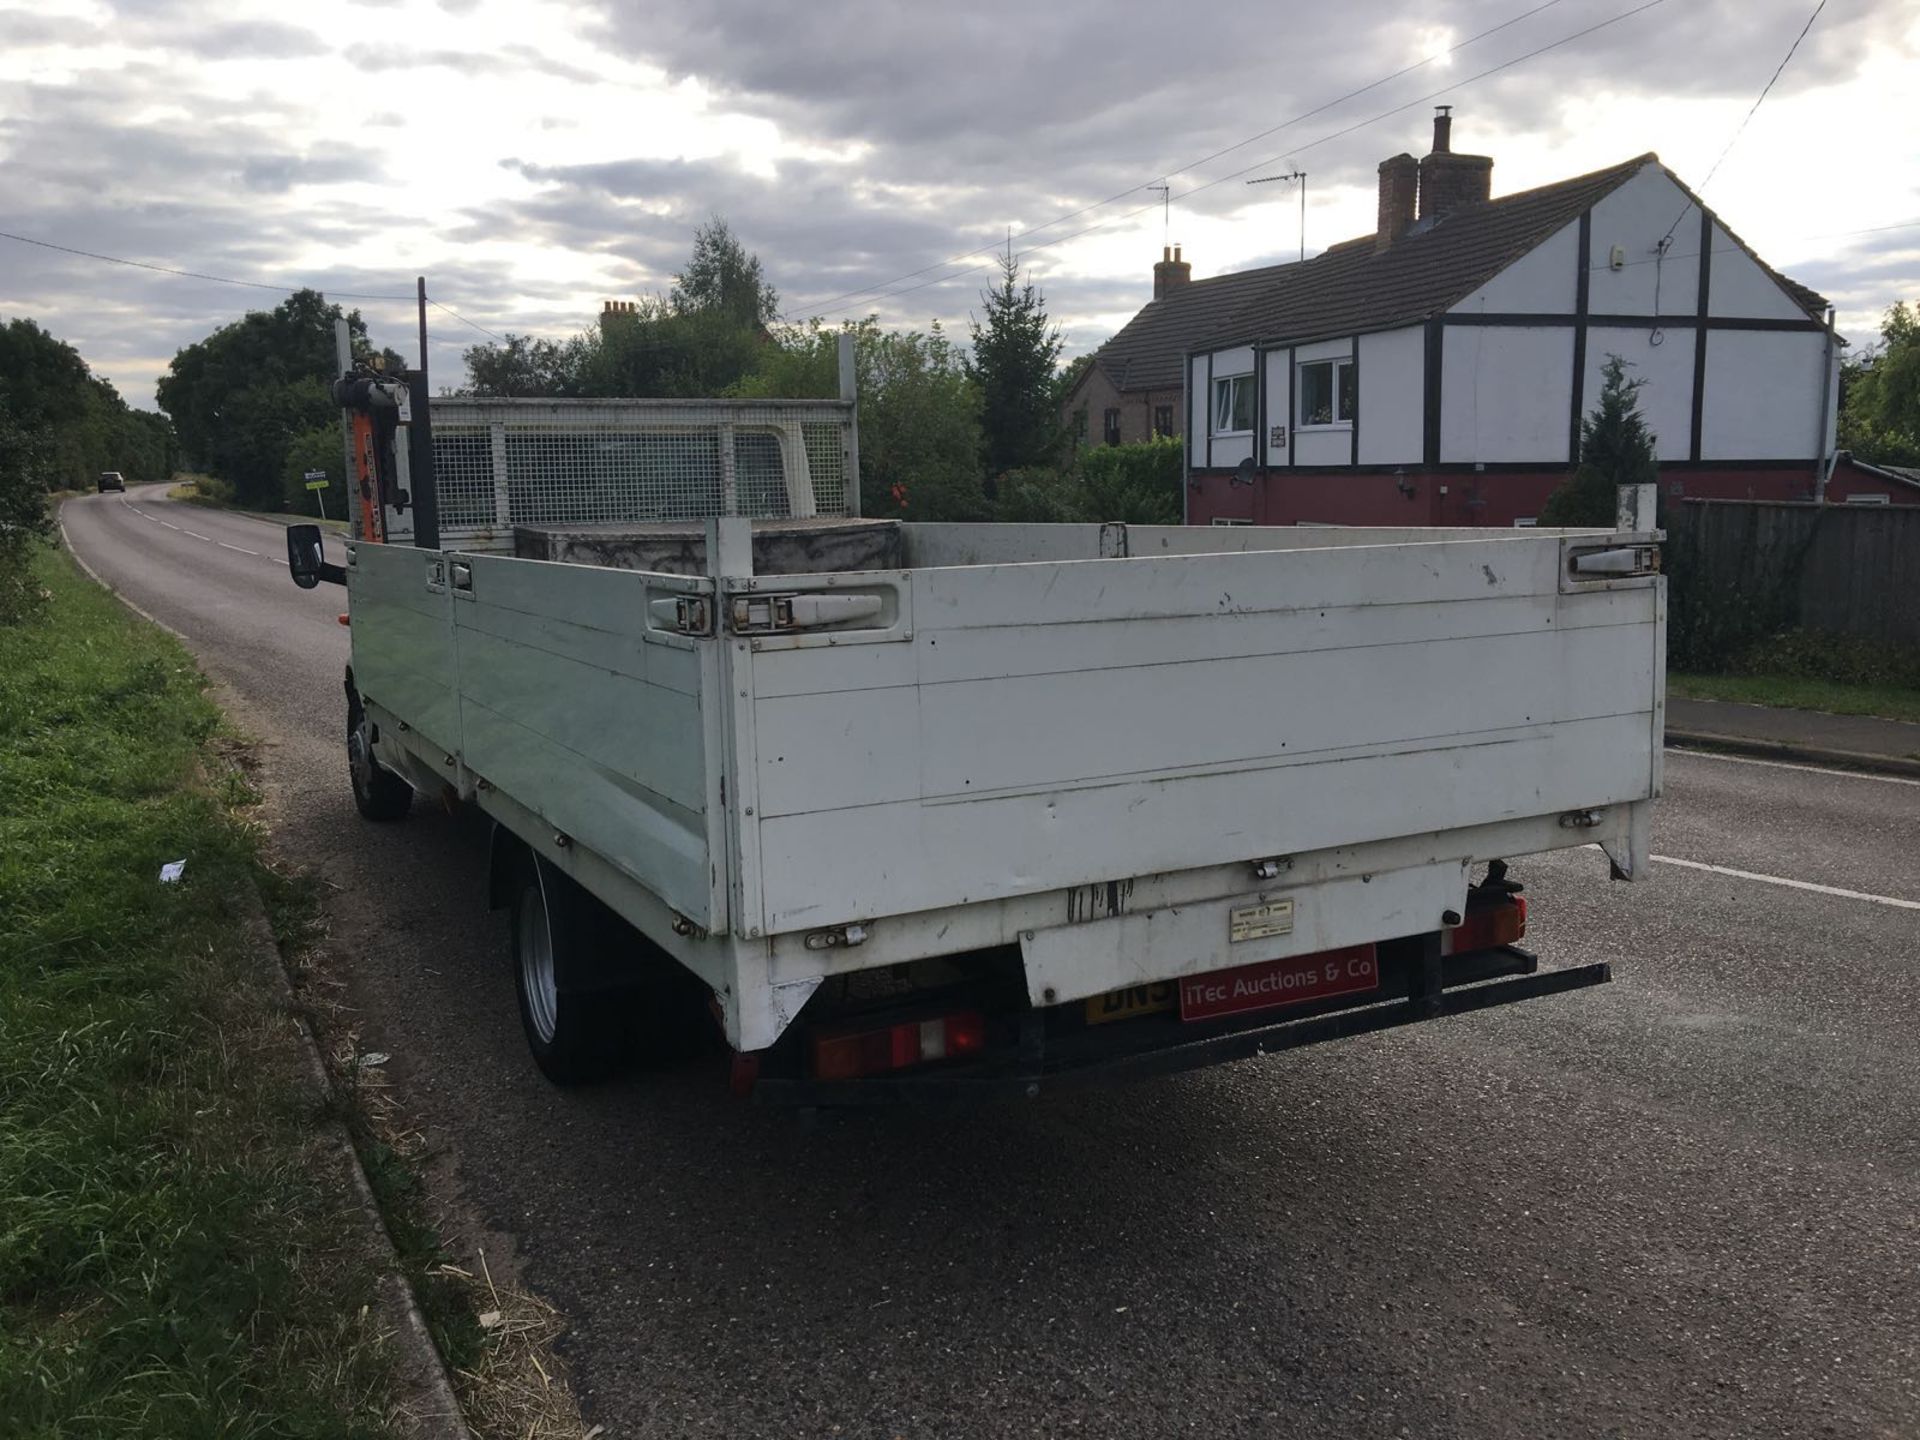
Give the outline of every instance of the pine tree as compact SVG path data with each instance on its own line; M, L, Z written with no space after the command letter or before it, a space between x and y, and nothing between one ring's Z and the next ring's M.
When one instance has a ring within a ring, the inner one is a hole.
M1062 344L1059 330L1048 319L1044 299L1030 281L1020 282L1018 260L1010 253L1001 259L1002 279L998 286L981 294L986 320L971 323L972 352L966 371L979 388L982 404L982 455L990 493L996 478L1009 471L1052 462L1063 440L1056 409L1055 373Z
M1559 527L1612 526L1617 514L1617 487L1657 481L1655 438L1639 412L1637 397L1645 379L1626 379L1626 363L1619 355L1609 355L1602 371L1603 388L1595 409L1582 419L1579 466L1573 476L1548 498L1539 516L1540 524Z

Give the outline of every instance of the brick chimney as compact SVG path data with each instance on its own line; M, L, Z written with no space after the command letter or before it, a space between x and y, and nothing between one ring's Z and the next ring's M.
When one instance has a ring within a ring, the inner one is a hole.
M603 309L599 318L599 324L602 334L607 333L610 325L637 313L637 302L614 300L603 300Z
M1181 258L1180 246L1163 247L1163 258L1153 266L1154 289L1152 297L1156 300L1164 298L1174 290L1191 282L1192 276L1192 265Z
M1459 209L1486 202L1490 197L1492 158L1485 156L1458 154L1451 151L1451 106L1436 106L1432 152L1419 162L1418 206L1420 219L1438 218Z
M1411 154L1401 153L1381 162L1378 168L1378 211L1375 253L1388 249L1415 222L1419 172L1419 164Z

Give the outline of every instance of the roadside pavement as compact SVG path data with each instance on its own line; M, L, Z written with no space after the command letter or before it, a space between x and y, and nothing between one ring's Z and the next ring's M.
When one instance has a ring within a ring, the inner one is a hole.
M1708 700L1671 698L1667 701L1666 734L1667 743L1920 777L1920 724L1876 718Z

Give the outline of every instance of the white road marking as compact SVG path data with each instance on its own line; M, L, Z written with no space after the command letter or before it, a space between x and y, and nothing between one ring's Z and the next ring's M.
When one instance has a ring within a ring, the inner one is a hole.
M1746 764L1816 774L1920 787L1920 780L1860 771L1821 767L1742 756L1735 756L1686 747L1670 746L1669 751L1690 757L1729 763Z
M1920 901L1910 900L1829 886L1800 880L1763 874L1674 857L1650 855L1653 862L1842 898L1871 902L1897 908L1920 911Z
M256 552L251 550L229 544L225 542L217 542L221 547L258 558L260 557L260 552Z
M160 523L167 528L178 531L181 528L175 525L170 522L160 521Z
M212 543L218 543L212 541L212 537L183 529L181 533L187 534L191 537Z

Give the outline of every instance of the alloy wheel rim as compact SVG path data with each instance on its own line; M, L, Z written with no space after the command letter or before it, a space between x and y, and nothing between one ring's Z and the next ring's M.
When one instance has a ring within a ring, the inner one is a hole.
M557 991L552 942L541 888L536 881L529 889L520 908L518 956L530 1023L542 1044L551 1044L556 1027Z
M370 791L371 787L373 765L371 753L368 721L363 716L350 736L348 746L350 772L356 787L364 793Z

